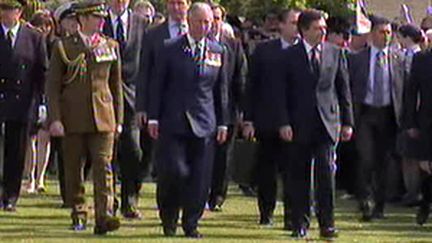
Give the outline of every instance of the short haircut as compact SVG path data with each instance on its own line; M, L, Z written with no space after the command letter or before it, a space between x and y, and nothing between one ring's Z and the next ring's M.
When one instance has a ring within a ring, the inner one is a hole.
M414 43L418 44L422 42L423 40L423 35L421 29L414 25L410 24L406 24L399 27L398 31L401 36L405 38L407 37L411 39Z
M218 9L222 12L222 19L225 19L227 15L227 12L225 8L221 5L216 3L212 3L211 5L211 9L213 10Z
M383 25L387 25L391 24L390 20L384 17L373 15L374 16L370 16L371 25L371 29L372 31L376 29L378 27Z
M210 12L212 12L212 10L209 4L204 2L196 2L192 4L188 11L188 16L190 16L194 15L195 12L199 10L206 10Z
M314 9L306 9L301 13L299 17L297 26L298 26L299 33L302 34L303 30L305 30L309 29L312 23L321 19L325 17L324 16L322 12L318 10Z
M153 17L156 13L156 12L155 8L151 2L146 0L140 0L138 1L134 4L133 9L140 8L147 8L151 10L153 14Z
M281 10L278 16L279 23L280 22L285 22L288 18L291 12L297 13L301 12L301 9L297 8L289 8Z

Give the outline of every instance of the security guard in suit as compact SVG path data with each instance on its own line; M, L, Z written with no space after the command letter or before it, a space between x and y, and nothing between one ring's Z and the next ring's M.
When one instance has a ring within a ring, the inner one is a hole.
M50 131L53 136L64 136L63 140L66 192L70 194L72 205L72 230L79 231L86 229L87 210L84 198L84 187L82 177L82 171L86 155L92 163L93 172L95 212L96 224L94 230L94 234L103 234L118 229L120 225L119 219L114 217L113 206L114 202L112 161L114 141L116 136L121 132L121 125L123 121L123 103L120 56L117 42L100 34L104 19L107 15L104 3L92 0L86 0L77 5L76 12L81 29L78 33L62 39L57 42L52 53L51 64L47 86L50 122Z

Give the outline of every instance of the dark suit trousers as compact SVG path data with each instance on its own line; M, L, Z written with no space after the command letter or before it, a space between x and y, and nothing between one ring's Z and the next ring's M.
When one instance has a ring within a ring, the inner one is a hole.
M374 108L364 105L361 110L360 119L357 132L357 147L359 154L358 173L357 177L358 181L357 189L358 193L358 199L361 201L370 200L374 200L377 207L383 208L386 198L386 186L387 170L390 160L390 154L394 148L397 129L393 110L391 107L381 108Z
M5 137L4 150L5 154L3 172L2 191L3 193L0 197L3 201L6 205L7 203L16 204L20 194L21 184L27 146L27 141L29 138L29 127L27 123L20 122L14 121L5 121Z
M118 164L120 169L121 179L121 210L129 210L138 207L139 194L143 177L143 167L141 162L142 154L140 147L140 132L138 128L131 126L127 126L123 131L120 136L118 143Z
M182 226L185 231L193 230L198 227L198 222L203 213L208 196L213 165L214 137L198 138L192 135L180 136L161 133L159 139L156 154L157 186L157 201L160 212L160 217L163 225L167 227L174 227L177 223L180 209L183 209L182 220Z
M58 175L60 194L64 205L69 206L71 205L71 202L66 201L66 190L64 174L64 165L62 147L62 142L61 138L57 138L53 137L51 139L51 146L52 148L50 156L50 160L53 161L55 160L57 162L57 166L58 172L57 170Z
M258 161L255 176L257 186L258 206L261 217L272 217L276 206L277 194L277 179L280 171L284 181L288 178L287 169L287 160L282 157L284 155L283 150L285 146L282 143L277 132L272 133L258 133L258 149L257 153ZM287 183L284 182L284 200L285 213L289 208L288 204Z
M423 177L421 187L421 193L422 197L421 206L428 207L429 207L432 202L432 176L425 173L421 173L423 174L422 177Z
M316 212L320 228L334 227L334 167L333 163L334 153L334 144L328 135L326 130L321 121L317 121L318 126L311 126L312 131L311 136L308 142L299 142L295 141L289 144L288 150L289 152L289 171L290 175L289 179L290 185L289 185L292 202L292 221L293 227L297 229L303 227L307 227L309 223L311 199L310 197L311 181L311 169L312 161L314 161L314 179L315 199L317 204ZM294 131L294 139L295 137L295 129Z
M231 160L235 139L236 130L232 124L228 130L228 138L227 142L221 145L216 143L215 146L215 154L213 167L212 180L211 184L209 200L208 200L210 205L215 204L218 197L219 197L223 200L225 200L227 194L229 181L228 180L228 169L227 171L228 162Z

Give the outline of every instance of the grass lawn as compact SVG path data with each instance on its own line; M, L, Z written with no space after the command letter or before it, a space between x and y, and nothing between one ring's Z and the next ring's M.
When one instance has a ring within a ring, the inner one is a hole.
M140 206L145 218L140 221L122 221L122 228L118 231L102 237L92 235L93 220L87 231L76 233L68 230L70 223L69 210L61 209L56 182L50 181L48 185L48 192L43 195L23 195L19 203L17 213L10 213L0 212L0 242L7 242L134 242L167 242L178 243L195 241L183 238L181 229L178 230L178 237L169 239L162 237L162 230L159 224L155 201L155 185L145 183ZM199 242L243 242L247 243L256 242L264 243L279 242L290 242L289 232L282 231L282 207L278 205L274 228L263 228L257 225L257 211L255 199L242 197L236 187L232 187L223 212L217 213L206 212L201 224L200 230L206 237ZM414 222L415 209L406 209L391 207L387 210L387 219L378 222L368 223L362 223L357 220L359 216L356 212L356 204L352 201L338 200L336 212L336 224L340 231L340 236L335 242L432 242L432 223L423 227L416 226ZM314 219L308 242L319 242L316 220ZM92 192L90 185L87 191ZM89 198L89 203L93 199Z

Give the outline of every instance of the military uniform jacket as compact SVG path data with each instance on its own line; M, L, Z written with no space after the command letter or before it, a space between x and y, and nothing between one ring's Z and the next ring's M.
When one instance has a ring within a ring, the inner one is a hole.
M100 54L100 44L96 47L87 47L79 34L61 39L55 44L51 59L51 65L49 70L47 86L48 105L50 121L60 120L63 124L65 128L66 134L75 133L110 132L115 131L117 125L123 123L123 99L121 73L121 65L118 45L116 41L106 37L102 36L101 41L111 55ZM78 60L77 63L66 63L64 54L72 62ZM85 61L80 62L80 55ZM107 50L102 50L103 54Z
M8 45L2 28L0 26L0 121L18 121L23 122L36 121L36 107L42 97L47 67L47 58L45 42L41 35L28 27L25 23L21 23L19 28L13 48Z

